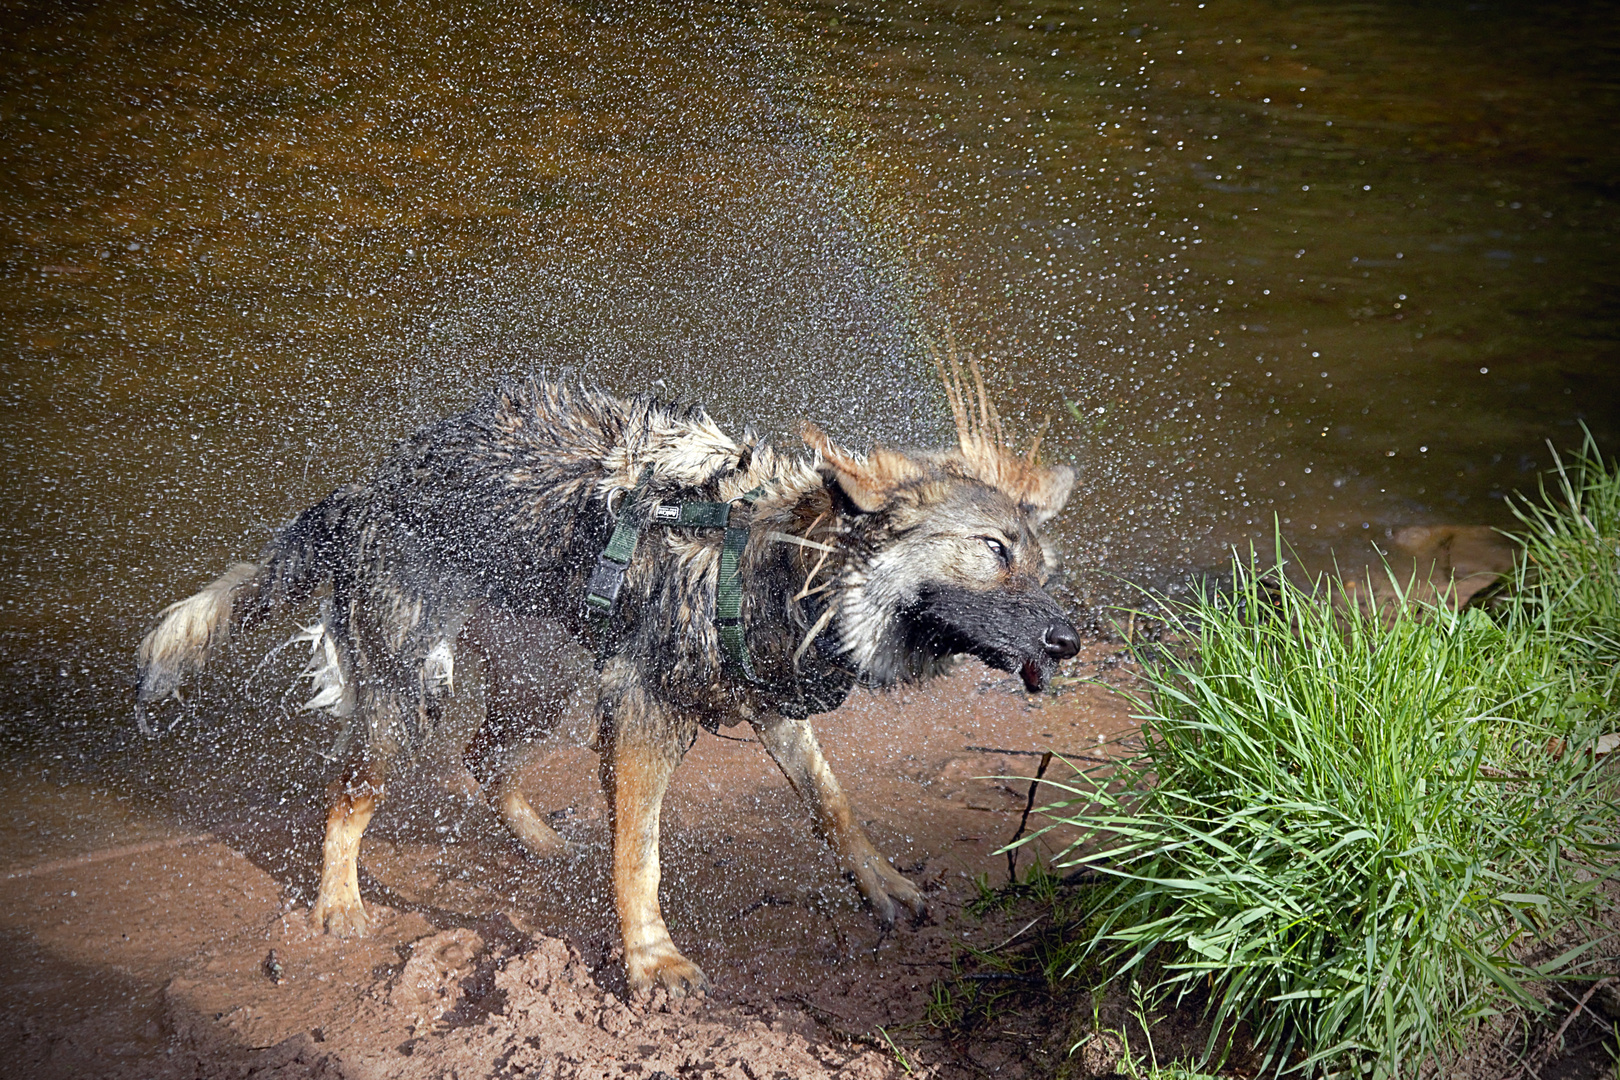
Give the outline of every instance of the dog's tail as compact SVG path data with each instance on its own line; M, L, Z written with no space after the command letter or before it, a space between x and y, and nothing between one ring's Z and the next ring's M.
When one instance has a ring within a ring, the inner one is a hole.
M353 489L340 489L284 527L265 548L257 562L232 564L226 572L193 596L170 605L161 612L158 625L142 639L137 650L138 689L135 719L143 733L152 733L146 714L150 704L175 694L186 678L201 671L235 628L255 622L286 604L300 602L335 573L335 544Z

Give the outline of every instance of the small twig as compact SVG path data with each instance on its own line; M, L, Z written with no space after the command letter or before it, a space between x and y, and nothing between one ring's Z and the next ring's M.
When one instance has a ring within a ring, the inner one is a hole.
M1013 756L1041 757L1047 754L1054 754L1066 760L1083 760L1103 764L1115 764L1112 759L1097 757L1078 752L1019 750L986 746L968 745L962 748L964 752L992 753Z
M767 537L774 541L793 544L803 547L829 553L836 551L833 546L779 531L771 531L767 533Z
M1054 756L1051 751L1045 751L1042 756L1037 772L1030 785L1024 810L1017 830L1009 844L1010 849L1008 853L1009 883L1016 883L1016 865L1019 849L1011 846L1016 844L1025 831L1029 817L1032 811L1038 786Z
M760 909L773 906L784 907L798 906L795 900L778 896L770 893L766 894L741 908L731 918L739 919Z
M830 545L819 545L823 553L808 573L803 586L797 595L792 598L795 603L811 594L810 586L812 581L817 577L825 563L828 555L836 549ZM824 515L819 515L806 530L807 534L813 531Z
M804 599L823 593L831 589L837 584L836 580L830 580L812 589L807 587L801 591L792 598L795 602Z
M1532 1062L1543 1065L1550 1059L1573 1021L1585 1008L1590 1000L1601 988L1614 982L1616 977L1610 976L1596 981L1587 990L1551 1037L1534 1053L1526 1057L1523 1067L1515 1080L1521 1080L1527 1073L1533 1077L1539 1075Z
M818 1025L845 1041L881 1050L885 1048L884 1043L869 1034L853 1032L842 1026L845 1022L843 1018L832 1012L815 1004L801 994L790 994L777 999L790 1002L804 1009Z
M799 662L803 655L811 646L816 638L829 623L839 609L836 604L829 604L821 616L813 626L809 628L793 654L792 659L793 668L797 672Z
M1514 1056L1521 1069L1504 1080L1521 1080L1528 1075L1533 1080L1540 1080L1539 1073L1531 1067L1530 1063L1531 1054L1527 1054L1522 1058L1512 1055L1510 1050L1509 1055Z
M1021 928L1002 942L989 948L986 952L994 952L1004 947L1023 934L1045 917L1046 913L1043 912L1027 923Z
M1614 982L1614 976L1599 979L1591 985L1559 1027L1548 1047L1562 1042L1565 1033L1576 1017L1580 1014L1597 991L1603 987Z

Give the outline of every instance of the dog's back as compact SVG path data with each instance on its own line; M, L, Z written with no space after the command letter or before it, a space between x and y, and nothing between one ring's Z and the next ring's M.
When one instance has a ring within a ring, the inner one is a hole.
M531 378L507 382L466 411L424 428L400 445L366 482L339 488L279 531L253 563L237 563L195 595L169 606L138 648L138 716L144 729L146 711L203 668L232 631L330 585L332 614L325 629L345 654L345 680L374 695L381 710L404 722L389 736L410 747L429 734L445 663L453 664L455 641L477 604L487 602L531 616L574 622L587 577L611 530L607 495L634 487L634 462L657 461L661 476L682 487L700 490L741 463L747 452L719 430L699 406L666 404L650 397L622 398Z

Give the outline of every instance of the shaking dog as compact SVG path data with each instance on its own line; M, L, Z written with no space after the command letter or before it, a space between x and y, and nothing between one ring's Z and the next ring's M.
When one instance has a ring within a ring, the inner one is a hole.
M508 380L469 410L419 431L364 482L341 487L278 531L255 562L237 564L194 596L169 606L138 648L138 718L204 666L233 630L320 596L321 620L305 632L316 646L316 704L348 719L352 736L329 796L321 878L312 918L334 935L364 934L368 920L356 878L360 842L396 760L449 737L439 720L461 656L482 656L487 714L462 757L496 811L528 851L544 857L565 847L514 782L537 741L559 720L559 696L542 690L559 631L573 636L596 656L595 742L612 832L612 879L631 989L691 993L707 988L705 974L675 948L658 906L660 806L673 771L702 729L748 722L808 809L811 819L882 925L926 912L921 892L874 849L822 753L808 718L839 706L855 685L881 687L930 678L964 653L1019 676L1030 692L1042 690L1058 662L1078 652L1078 635L1045 588L1054 563L1040 530L1063 506L1075 481L1072 469L1012 451L974 365L971 386L959 370L944 374L958 445L938 452L847 451L809 423L801 431L809 455L782 454L748 432L740 442L726 436L701 408L532 378Z

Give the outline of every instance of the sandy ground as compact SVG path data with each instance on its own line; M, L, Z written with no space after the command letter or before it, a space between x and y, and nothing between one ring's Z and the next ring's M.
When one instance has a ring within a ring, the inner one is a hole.
M576 745L588 711L577 701L553 749L523 778L526 791L574 846L570 857L538 861L519 850L450 760L424 761L394 784L362 851L361 890L379 925L364 941L340 941L313 930L307 917L318 874L324 739L230 696L162 741L127 746L101 774L129 775L113 789L66 781L50 756L11 776L0 808L0 1077L639 1077L818 1078L1112 1075L1134 1023L1124 991L1057 1002L1041 988L1003 983L972 954L1040 934L1021 913L969 915L981 882L1007 881L1006 843L1019 827L1042 752L1053 749L1085 768L1135 747L1130 667L1120 646L1094 642L1066 666L1049 694L1029 698L1013 679L973 663L924 689L858 695L816 724L825 748L879 849L926 890L931 910L923 925L880 934L763 750L737 730L699 737L664 804L662 905L676 943L710 975L715 991L699 1001L627 996L609 894L605 817L594 755ZM1472 1040L1450 1074L1478 1078L1533 1074L1544 1080L1610 1075L1620 992L1602 988L1587 1009L1570 1011L1585 986L1542 986L1550 1013L1528 1025L1507 1017ZM1394 553L1458 582L1462 600L1495 579L1504 558L1487 530L1440 527L1404 533ZM1012 996L973 1022L935 1026L934 995L965 987ZM1192 1015L1155 1015L1152 1034L1161 1058L1198 1050L1204 1039ZM1375 608L1392 595L1387 572L1360 574ZM1055 832L1035 845L1048 858L1066 842ZM478 717L476 694L460 708L468 724ZM1061 796L1046 784L1036 804Z
M924 925L882 935L817 839L782 779L757 743L703 736L687 757L665 806L663 905L675 942L707 970L716 989L703 1001L627 998L608 897L606 824L591 753L562 745L525 777L525 787L576 846L573 857L542 864L519 851L479 801L458 796L429 765L397 786L366 838L361 891L382 925L363 942L338 941L310 929L319 807L291 801L233 821L196 811L164 819L106 791L18 777L0 845L0 949L4 958L0 1074L35 1077L273 1076L278 1077L844 1077L1021 1075L1050 1050L1037 1031L1003 1033L996 1049L951 1044L926 1022L931 989L973 945L993 945L1019 929L1010 919L966 915L976 875L1006 881L1007 856L994 854L1017 830L1029 791L1029 777L1046 748L1097 760L1117 751L1134 733L1126 697L1078 677L1128 678L1117 647L1095 644L1067 666L1056 693L1027 699L1010 679L974 664L924 690L862 695L817 723L822 740L878 847L927 891L932 911ZM193 806L221 805L196 791Z

